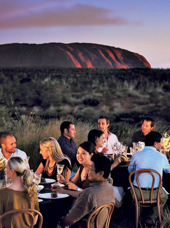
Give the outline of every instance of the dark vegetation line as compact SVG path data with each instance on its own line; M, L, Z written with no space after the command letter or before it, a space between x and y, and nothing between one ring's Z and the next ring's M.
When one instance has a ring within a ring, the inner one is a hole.
M140 68L130 69L88 69L66 68L0 68L0 108L5 108L10 116L15 117L15 109L17 108L20 114L30 115L31 112L38 116L44 118L58 118L68 115L77 119L81 119L94 121L99 115L104 113L110 117L111 121L122 122L137 123L143 115L147 114L159 119L160 118L170 122L169 112L170 84L170 69L165 70L161 69Z

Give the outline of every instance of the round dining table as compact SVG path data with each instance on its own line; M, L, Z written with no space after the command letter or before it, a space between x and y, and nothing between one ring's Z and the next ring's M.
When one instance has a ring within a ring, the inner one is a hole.
M40 212L42 213L43 217L43 228L56 228L58 222L61 217L66 215L71 207L74 200L75 199L65 194L58 193L58 197L51 198L51 184L49 183L43 183L44 187L40 192L38 195L39 201Z

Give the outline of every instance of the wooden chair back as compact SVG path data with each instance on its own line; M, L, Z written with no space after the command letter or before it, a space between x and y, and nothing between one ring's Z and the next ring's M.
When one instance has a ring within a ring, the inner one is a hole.
M114 208L114 203L108 203L106 204L105 204L101 206L92 212L89 216L87 220L87 228L90 228L90 223L92 220L93 219L94 219L95 225L96 228L100 227L99 226L99 222L100 216L104 210L107 210L108 212L104 227L105 228L109 228L110 221Z
M130 173L129 177L129 181L133 194L133 200L135 204L136 208L136 228L138 227L138 222L140 214L140 207L146 207L146 206L150 207L153 203L157 204L157 205L159 220L161 223L161 205L163 200L161 198L161 189L162 179L160 173L159 174L156 170L148 169L143 169L141 170L137 170ZM144 199L143 193L139 181L139 176L144 173L145 173L149 174L152 178L152 184L150 190L150 198L148 199ZM159 184L158 189L157 196L154 200L153 198L153 195L155 179L154 172L159 178ZM136 179L136 180L140 194L140 201L137 197L135 190L135 188L132 182L133 177L137 172Z
M16 217L18 216L16 215L23 214L28 214L30 217L31 224L30 228L33 228L35 224L34 225L35 220L35 216L38 215L38 221L37 219L38 227L38 228L42 228L43 221L43 217L41 213L37 210L33 209L14 209L16 210L12 210L7 212L0 216L0 228L4 227L3 226L3 219L10 217L10 228L11 228L15 227L13 226L13 222L14 222Z

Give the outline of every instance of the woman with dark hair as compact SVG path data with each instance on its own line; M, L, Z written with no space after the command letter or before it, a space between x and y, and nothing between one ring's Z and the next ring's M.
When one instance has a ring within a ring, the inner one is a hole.
M80 166L75 175L71 181L67 181L62 175L58 175L58 178L60 182L66 184L68 187L68 189L76 190L78 191L74 191L66 190L64 188L65 193L66 193L74 197L78 197L79 193L85 188L88 187L90 182L87 175L89 166L91 161L91 158L95 152L95 147L92 143L85 141L79 145L77 152L77 159L80 165ZM53 189L55 189L57 185L53 185Z
M96 149L96 153L98 149L98 148L103 146L103 145L105 141L105 136L103 131L96 129L92 129L88 134L88 141L94 144Z
M103 147L103 145L105 141L105 136L103 132L103 131L96 129L92 129L88 134L88 141L94 144L96 149L96 154L97 153L100 153L98 152L97 152L98 148ZM120 157L116 157L114 160L114 161L111 166L111 170L113 170L120 162L121 164L121 159ZM102 152L103 151L99 152L102 153Z
M1 188L0 191L0 215L11 210L16 209L34 209L39 210L39 205L38 200L37 189L36 185L33 181L33 177L34 177L33 173L29 170L28 171L27 166L21 157L11 157L8 161L5 170L7 178L11 179L12 180L12 184L5 188ZM31 219L29 215L18 215L18 216L15 221L15 227L20 228L25 228L30 227L31 223ZM9 218L3 222L3 227L10 227L10 220ZM34 224L36 224L37 218L36 216L34 219Z

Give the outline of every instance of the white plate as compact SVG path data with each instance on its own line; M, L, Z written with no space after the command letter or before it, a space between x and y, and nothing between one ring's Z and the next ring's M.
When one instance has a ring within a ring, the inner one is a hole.
M39 204L41 202L43 202L43 199L38 199Z
M56 182L56 183L51 184L51 186L56 184L57 185L61 186L59 187L64 187L65 185L61 183Z
M45 178L45 182L41 182L41 184L50 184L55 182L56 180L55 179Z
M48 199L59 199L69 197L69 195L67 194L57 193L57 197L51 197L51 192L49 193L43 193L38 195L39 198Z

